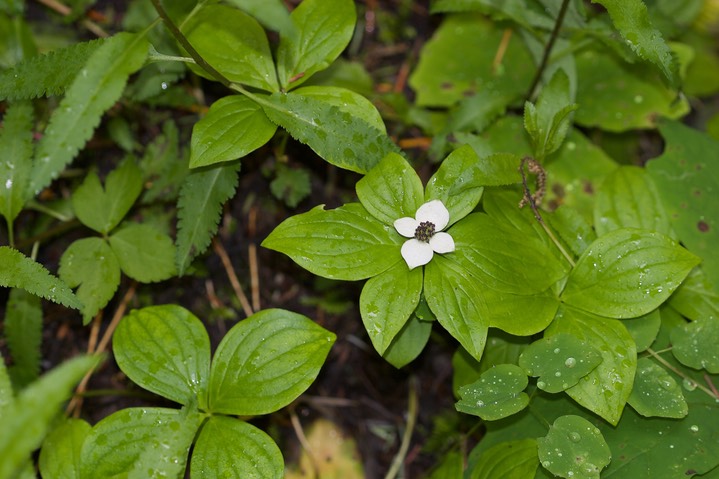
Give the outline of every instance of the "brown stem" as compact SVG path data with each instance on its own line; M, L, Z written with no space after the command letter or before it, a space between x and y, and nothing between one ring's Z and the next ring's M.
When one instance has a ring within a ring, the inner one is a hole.
M570 0L563 0L553 30L550 35L549 41L545 47L541 61L530 88L526 96L525 100L530 101L540 81L549 59L549 57L562 25Z

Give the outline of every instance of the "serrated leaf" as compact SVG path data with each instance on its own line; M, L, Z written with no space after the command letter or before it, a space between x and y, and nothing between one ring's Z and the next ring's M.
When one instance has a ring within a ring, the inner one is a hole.
M43 314L39 298L21 289L13 288L10 293L6 307L4 321L4 334L10 354L13 359L13 364L8 371L16 390L20 390L36 379L40 371L40 350L43 328Z
M688 412L687 404L682 393L682 389L666 370L648 358L640 358L637 363L637 369L633 387L628 403L641 415L647 417L663 417L680 419L686 416Z
M368 213L366 209L358 203L350 203L332 210L324 210L323 206L318 206L303 214L291 216L276 227L262 243L264 247L286 254L302 267L313 273L330 279L355 280L365 279L381 273L402 260L400 253L401 238L391 226L383 225Z
M666 146L664 154L648 163L647 170L655 183L674 230L682 243L691 251L702 258L702 268L713 288L719 288L719 257L716 253L716 246L719 242L719 204L715 201L714 193L719 190L719 163L714 160L719 154L719 143L705 134L675 122L667 122L661 126L660 131L665 140Z
M539 459L543 467L559 477L570 479L599 479L601 470L609 464L611 459L611 452L600 430L587 420L579 416L568 415L557 418L551 426L547 435L537 439Z
M36 194L50 183L71 161L92 135L104 112L119 99L126 84L128 77L142 66L148 51L148 44L143 36L122 32L105 41L93 53L72 82L59 106L53 113L40 141L37 146L30 185L30 190Z
M459 391L460 399L454 406L458 411L479 416L486 421L492 421L509 416L525 408L529 402L528 395L522 391L528 386L527 376L518 366L511 364L500 364L484 372L476 382L460 387Z
M135 383L148 390L184 405L196 402L200 408L206 408L207 400L207 386L210 368L210 342L206 331L199 319L186 309L176 305L161 305L146 307L132 312L121 320L113 336L113 349L116 361L121 370Z
M355 3L350 0L334 0L330 2L323 0L303 0L298 7L290 14L291 28L280 32L280 40L277 52L277 73L282 90L288 90L297 86L316 72L324 69L335 60L348 44L353 35L356 21Z
M280 32L292 26L289 13L284 3L280 0L228 0L229 3L243 10L255 18L267 28Z
M260 106L248 98L241 95L229 95L213 103L206 115L194 125L191 142L190 168L194 168L237 159L241 158L265 144L271 139L277 128L267 117Z
M243 421L233 418L222 416L212 416L204 425L193 450L190 468L190 474L194 477L221 478L228 477L254 477L266 479L282 479L284 471L284 461L280 450L271 438L263 431Z
M234 195L238 180L240 162L235 162L227 164L218 165L193 171L186 177L181 189L178 204L178 231L176 241L176 253L175 262L179 276L183 275L194 258L205 251L217 229L221 216L223 204Z
M98 364L100 358L86 356L72 359L61 364L21 391L14 403L2 410L3 433L0 437L0 472L1 478L11 478L24 464L31 453L39 447L48 430L51 422L60 411L61 406L70 396L74 387L84 375Z
M205 5L199 12L192 16L183 30L188 40L201 56L213 67L232 82L258 88L262 90L273 92L279 91L272 55L266 33L255 19L239 10L225 5ZM190 65L191 69L202 76L213 78L198 66Z
M80 459L82 446L91 429L90 425L82 419L66 418L46 436L40 452L38 465L42 477L57 479L80 479L81 464Z
M128 159L108 174L104 189L96 173L90 172L84 181L75 191L72 198L73 207L78 218L83 224L99 233L105 235L115 228L125 216L140 195L143 187L142 173L132 159Z
M602 358L598 350L589 343L584 342L569 334L561 333L535 341L519 357L519 366L525 369L527 375L538 377L537 386L538 388L551 393L558 393L576 384L583 377L594 369L602 362Z
M597 235L601 236L618 228L629 227L655 231L667 236L673 236L667 213L663 207L659 193L651 178L644 169L633 166L621 166L608 175L601 184L597 193L594 211L594 223Z
M684 365L697 369L704 369L713 374L719 373L719 352L716 347L719 342L719 318L706 317L685 324L681 327L675 328L671 333L671 340L673 345L672 352L677 359Z
M21 288L35 295L74 309L82 309L82 304L63 281L52 275L40 264L25 256L15 249L5 246L0 246L0 286Z
M677 92L663 85L652 68L643 64L628 65L611 53L588 50L584 50L576 55L578 83L576 102L581 106L575 114L575 123L588 127L595 126L605 130L620 132L638 128L655 128L660 118L680 118L691 109L685 97L677 97Z
M290 168L281 163L276 164L276 176L270 183L270 191L277 199L282 200L289 206L293 208L297 206L301 201L310 195L311 191L311 181L309 171L304 168Z
M362 321L373 345L382 356L404 326L419 303L423 280L422 268L409 269L404 261L400 261L382 273L369 279L362 289L359 304Z
M33 113L32 106L27 103L13 103L7 109L3 117L3 127L0 131L0 151L2 155L0 162L0 213L10 225L21 211L25 203L29 198L29 185L32 162L33 145L32 140ZM0 85L4 84L0 79Z
M535 70L534 63L524 45L516 35L508 42L502 65L494 66L495 54L502 41L504 28L479 15L473 14L449 15L423 48L416 68L409 78L409 84L417 94L417 106L450 106L468 96L475 96L466 100L473 105L466 113L472 113L485 102L502 99L488 111L497 112L528 89ZM467 49L467 45L482 45L482 48ZM457 122L467 124L466 120Z
M615 26L631 49L641 58L654 64L664 75L672 86L677 86L679 82L679 75L678 64L660 31L652 25L647 7L642 0L592 0L592 3L598 3L606 8Z
M82 303L83 323L87 324L100 309L104 308L113 296L120 282L120 267L116 256L108 244L101 238L92 237L77 240L71 244L63 254L60 260L59 276L71 288L77 288L77 297Z
M632 228L621 228L608 233L594 241L579 259L569 276L561 298L567 304L603 316L618 318L628 318L640 316L655 309L666 300L700 260L669 238L661 234Z
M5 100L32 99L41 96L50 96L62 94L95 51L103 44L104 39L97 39L92 41L76 43L64 48L54 50L45 54L33 56L0 73L0 99Z
M146 147L143 155L138 164L143 172L146 188L141 197L141 204L153 204L165 200L176 201L180 188L189 171L187 164L187 151L179 149L179 131L174 121L168 120L163 123L162 134L156 136L150 144Z
M208 402L210 412L237 415L255 415L273 412L289 404L308 388L317 375L335 339L335 335L319 326L306 317L295 313L279 309L267 309L253 315L234 326L225 336L217 348L211 367Z
M122 409L101 420L92 429L83 446L81 455L82 471L81 477L125 477L136 479L143 477L177 477L178 471L168 475L165 468L176 469L178 465L184 468L191 443L200 425L202 418L197 411L142 407ZM157 468L153 471L139 471L133 469L139 461L148 461Z
M427 303L439 322L464 348L471 356L477 360L481 358L485 346L488 328L488 309L482 298L482 286L465 270L459 265L450 259L440 255L436 255L425 267L424 294Z
M523 439L525 440L510 441L498 444L484 452L477 463L470 470L472 479L494 479L498 478L511 479L518 479L533 478L539 465L537 454L537 442L533 439Z
M661 323L661 318L660 309L657 309L647 314L636 318L626 319L621 322L627 329L634 340L638 352L644 351L652 345L657 337Z
M301 91L284 94L277 93L267 97L262 104L266 115L275 123L283 127L294 138L307 145L326 161L338 167L361 173L366 173L389 153L398 152L398 148L387 135L383 124L369 123L366 119L370 114L367 110L368 106L363 102L345 104L341 97L333 95L303 95ZM364 110L362 116L356 113Z
M117 258L121 270L130 277L141 282L155 282L167 279L176 273L174 261L175 257L175 248L171 238L151 225L129 223L113 233L109 238L109 244Z
M449 212L449 227L471 213L478 204L484 190L483 186L487 184L487 172L485 167L491 160L483 161L479 159L473 149L467 145L455 150L444 159L437 171L430 179L427 184L425 194L425 201L438 199L443 203Z
M612 425L616 425L620 418L626 402L631 392L636 366L636 348L633 339L619 320L598 317L581 311L564 307L559 310L554 321L544 333L547 338L560 333L569 334L599 349L602 359L601 363L574 386L566 390L567 394L584 407L602 417Z
M382 356L388 362L398 369L408 364L418 357L425 347L430 337L432 329L432 322L419 319L416 314L413 314L397 334Z
M559 148L563 142L570 124L571 112L577 109L577 105L572 102L569 79L564 70L558 69L547 84L543 87L535 105L526 101L524 116L526 129L530 137L536 159L541 162L548 156Z
M356 187L357 196L364 207L369 213L381 222L387 225L392 225L398 219L405 217L414 217L417 210L424 202L424 194L421 180L409 163L400 154L390 153L385 157L361 179L357 182Z

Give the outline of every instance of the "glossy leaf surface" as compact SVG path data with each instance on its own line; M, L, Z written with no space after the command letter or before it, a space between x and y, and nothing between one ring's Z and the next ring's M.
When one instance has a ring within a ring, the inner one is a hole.
M527 394L523 392L528 383L526 374L518 366L510 364L501 364L484 372L476 382L464 386L459 389L460 400L454 405L458 411L479 416L483 419L490 421L500 419L511 415L525 408L529 402Z

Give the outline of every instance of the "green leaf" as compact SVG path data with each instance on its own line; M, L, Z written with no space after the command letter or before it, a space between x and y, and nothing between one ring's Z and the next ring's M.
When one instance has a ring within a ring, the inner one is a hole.
M52 275L40 264L25 256L15 249L5 246L0 246L0 286L22 288L30 293L40 297L74 309L82 309L82 304L63 281Z
M39 447L49 428L50 423L60 411L61 405L70 397L75 386L85 374L98 364L100 358L86 356L72 359L61 364L20 392L15 401L4 409L0 409L3 433L0 437L0 472L0 478L11 478L22 467L31 453Z
M203 418L197 411L142 407L122 409L103 419L93 427L82 448L82 477L126 477L130 478L151 477L179 477L179 473L184 470L190 447ZM145 464L144 471L139 471L135 468L138 463Z
M501 186L521 183L521 176L519 170L519 166L521 163L521 156L511 153L496 153L481 157L478 163L481 179L479 179L480 184L484 186Z
M539 459L543 467L559 477L577 479L599 479L601 470L609 464L611 459L611 451L599 429L582 417L570 415L558 417L551 426L547 435L537 440Z
M580 379L596 368L603 361L600 352L589 343L585 343L571 334L560 333L555 335L536 341L523 351L519 359L519 366L525 369L528 376L538 377L537 388L552 393L558 393L578 383Z
M10 379L4 359L2 358L2 354L0 354L0 416L2 418L14 401L14 393Z
M296 168L291 168L282 163L277 163L275 172L276 176L270 183L270 191L277 199L282 200L289 206L293 208L297 206L301 201L309 196L311 192L311 178L308 170L302 167Z
M647 163L647 170L655 183L674 230L680 240L688 249L702 258L702 267L710 284L719 289L719 257L716 253L715 245L719 244L719 207L713 194L719 190L719 164L714 160L719 154L719 143L705 134L675 122L667 122L661 126L660 131L665 140L666 147L663 155Z
M185 405L195 402L203 409L207 406L207 391L210 367L210 340L201 321L186 309L176 305L162 305L147 307L133 311L121 320L113 336L113 349L116 361L121 370L135 383L148 390L179 403Z
M541 162L562 145L567 134L571 119L571 113L578 108L572 101L570 90L569 78L563 70L558 69L547 84L543 87L535 105L526 101L524 114L525 128L529 134L536 159Z
M456 409L461 412L478 416L487 421L492 421L512 415L525 408L529 402L529 397L523 391L528 385L527 377L519 366L511 364L500 364L484 372L476 382L464 386L459 389L460 400L455 404Z
M663 207L659 193L651 178L644 169L633 166L621 166L608 175L602 183L596 196L596 201L594 209L594 224L598 235L601 236L611 231L624 227L638 228L658 232L667 236L673 236L667 213Z
M451 106L469 95L468 102L472 102L474 98L491 101L496 97L503 100L491 110L496 112L499 106L505 106L514 99L520 97L529 87L536 68L526 48L518 35L514 35L509 42L501 65L494 66L495 56L504 34L504 28L478 15L472 14L448 15L430 40L423 47L417 67L409 78L409 85L417 92L417 106ZM481 48L467 48L468 45L481 45ZM475 102L480 108L482 102Z
M486 304L487 310L491 312L489 319L489 326L500 329L511 334L526 336L535 334L545 329L553 320L560 303L552 289L532 294L516 294L500 292L484 288L483 297Z
M32 99L41 96L52 96L62 94L85 65L89 58L103 43L104 39L98 39L93 41L76 43L64 48L51 51L45 54L32 56L16 64L13 68L5 70L0 73L0 99L5 100Z
M510 441L498 444L487 450L480 456L479 461L470 469L471 479L494 479L498 478L511 479L518 479L533 478L539 465L537 454L537 442L533 438L515 441Z
M3 117L3 127L0 131L0 150L2 154L2 160L0 160L0 214L5 217L8 224L12 223L22 209L26 201L30 195L28 189L32 164L33 145L32 140L33 111L31 105L27 103L13 103L7 109Z
M178 231L176 241L176 253L175 262L179 276L183 275L194 258L205 251L217 229L221 216L223 204L234 195L238 180L238 174L240 167L240 162L235 162L192 171L185 179L180 192L180 197L178 201Z
M354 32L356 17L354 1L348 0L334 0L330 2L323 0L303 0L298 7L294 9L290 16L292 27L280 32L280 40L277 52L277 73L282 90L288 90L297 86L316 72L324 69L335 60L348 44Z
M258 88L262 90L273 92L279 91L269 43L264 30L256 20L238 9L223 5L205 5L198 13L191 17L183 31L189 41L203 59L232 82ZM198 66L190 65L191 69L196 73L211 79L213 78Z
M194 168L237 159L245 156L268 142L274 134L277 128L267 117L259 104L248 98L241 95L229 95L213 103L205 116L194 125L191 141L191 148L190 167Z
M211 412L235 415L256 415L274 412L292 402L308 388L317 375L335 339L335 335L319 326L305 316L279 309L268 309L257 313L237 324L226 335L218 346L211 368L209 388L209 408Z
M125 216L137 199L142 191L143 185L142 173L132 159L128 159L110 173L106 178L104 191L97 174L90 172L82 184L75 191L72 198L73 207L78 218L82 223L95 231L104 235L116 227Z
M338 167L361 173L366 173L389 153L398 152L398 148L387 135L383 124L366 121L367 116L372 116L365 101L345 102L342 97L331 93L327 95L304 95L301 91L284 94L277 93L264 98L262 105L267 116L275 123L283 127L294 138L312 148L321 158Z
M701 267L696 267L690 273L682 284L669 299L669 304L683 316L691 320L697 320L703 318L715 318L719 317L719 292L711 288L707 279Z
M148 44L143 36L122 32L105 41L93 53L72 82L59 106L53 113L41 139L37 146L30 187L35 194L48 185L71 161L92 135L102 116L120 97L129 76L142 66L148 51Z
M660 82L654 70L643 64L628 65L611 53L589 50L584 50L576 55L578 85L576 101L580 106L575 115L575 123L588 127L595 126L609 131L620 132L638 128L656 128L659 117L678 118L686 114L690 108L686 99L677 95L676 91L669 89Z
M684 365L697 369L704 369L713 374L719 373L719 352L716 346L719 342L719 318L713 317L706 317L685 324L681 327L675 328L671 333L671 340L673 345L672 352L677 359Z
M471 356L477 360L481 358L487 338L489 312L482 298L482 286L470 274L454 261L441 255L436 255L425 267L424 294L427 303L439 322L464 348Z
M393 227L383 225L370 215L364 207L357 203L350 203L332 210L324 210L323 206L318 206L305 213L288 218L275 228L269 236L262 242L262 246L288 255L298 264L309 271L320 276L332 279L349 280L358 280L376 276L402 260L400 253L400 236L395 232Z
M592 0L592 3L598 3L606 8L615 26L631 49L641 58L650 62L657 66L671 84L676 87L679 83L679 75L678 64L669 47L663 38L661 32L652 25L647 7L642 0Z
M292 26L289 13L282 0L228 0L229 3L246 12L255 18L267 28L280 32Z
M456 248L452 258L476 278L485 287L501 292L525 295L544 291L566 275L563 265L552 256L542 242L496 220L491 216L479 212L469 216L448 230L455 242Z
M647 417L664 417L681 419L687 415L688 408L680 387L669 373L663 368L648 358L640 358L637 363L637 369L633 387L628 403L641 415Z
M155 137L151 143L146 146L144 153L138 164L143 172L146 189L141 196L141 204L155 204L162 201L173 201L177 199L180 187L189 170L187 163L187 151L179 149L179 131L174 121L168 120L162 124L162 133Z
M566 304L600 315L617 318L630 318L645 314L656 308L669 297L698 262L698 258L664 235L631 228L621 228L608 233L594 241L579 259L569 276L561 298Z
M82 446L91 429L90 425L85 421L81 419L67 418L47 435L43 443L39 458L39 469L43 478L64 479L80 479L81 464L80 459Z
M40 351L43 329L43 314L39 298L21 289L13 288L10 293L6 308L4 322L4 333L8 348L13 359L13 364L8 371L16 390L22 389L38 377L40 370Z
M175 256L175 249L171 238L158 230L152 225L129 223L116 231L109 239L109 243L116 256L122 271L130 277L141 282L154 282L167 279L176 273L174 262Z
M398 369L408 364L418 357L425 347L430 337L432 329L432 322L419 319L416 314L413 314L395 337L382 356L386 361L394 366Z
M92 318L100 309L104 308L113 296L120 282L120 267L115 254L106 241L100 238L93 237L77 240L71 244L61 257L59 272L60 277L71 288L77 287L77 297L82 303L83 323L88 324Z
M549 338L557 334L564 333L572 335L581 341L591 344L600 351L602 362L574 386L566 390L567 394L581 405L600 416L611 424L616 425L620 418L626 402L631 392L636 366L636 348L633 339L619 320L598 317L581 311L563 307L559 311L555 320L546 330L545 337Z
M381 222L387 225L392 225L397 219L405 217L414 217L417 210L424 202L424 195L422 183L418 175L405 158L396 153L390 153L385 157L362 178L356 183L356 190L358 198L367 211Z
M626 319L621 322L625 326L635 342L636 346L638 352L644 351L650 347L654 342L660 329L661 319L660 309L657 309L645 315L636 318Z
M480 161L472 148L468 146L464 146L455 150L443 161L435 174L431 177L426 186L425 201L439 199L449 211L449 226L462 219L474 210L482 196L483 188L487 180L485 167L488 161Z
M413 312L417 308L422 290L423 276L422 268L416 268L410 271L404 261L400 261L382 273L368 280L362 289L359 304L362 321L373 345L380 354L384 355L391 343L404 327Z
M190 467L190 473L192 477L201 477L209 479L235 477L254 477L266 479L281 479L284 475L284 461L280 450L270 437L263 431L243 421L233 418L221 416L212 416L203 427L194 447Z

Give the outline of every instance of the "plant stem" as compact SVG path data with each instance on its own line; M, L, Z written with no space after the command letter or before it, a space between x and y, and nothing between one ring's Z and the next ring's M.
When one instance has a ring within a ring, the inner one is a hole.
M415 426L418 413L417 384L416 377L412 376L410 380L408 401L407 422L399 450L394 458L391 466L384 479L393 479L397 476L408 451L413 431Z
M719 399L715 393L706 387L700 384L696 381L689 377L681 371L673 366L667 361L660 356L654 351L650 347L646 351L666 368L672 371L679 376L684 380L688 380L693 382L697 387L699 389L707 394L712 398Z
M540 81L548 62L551 51L557 38L570 2L570 0L563 0L553 29L550 35L549 41L545 47L544 52L531 86L528 91L525 100L530 101Z
M204 59L194 48L167 13L161 3L161 0L151 0L156 11L172 34L198 65L204 69L209 74L226 87L230 88L232 82L223 75L208 63Z

